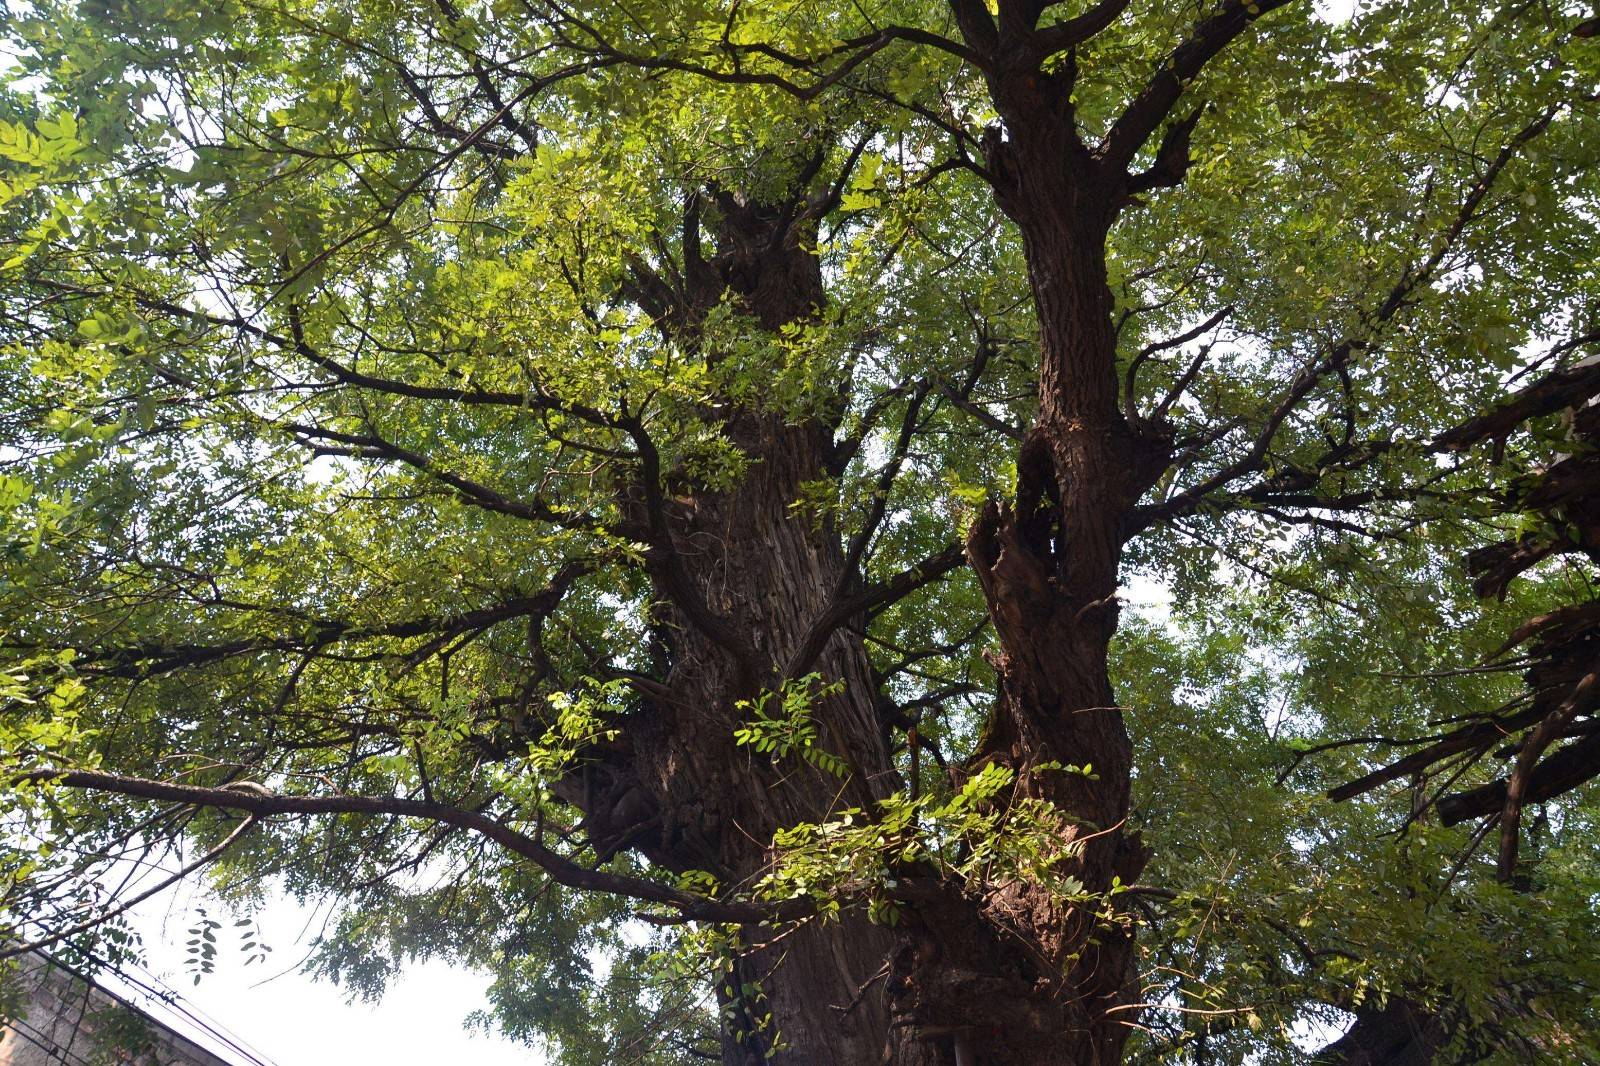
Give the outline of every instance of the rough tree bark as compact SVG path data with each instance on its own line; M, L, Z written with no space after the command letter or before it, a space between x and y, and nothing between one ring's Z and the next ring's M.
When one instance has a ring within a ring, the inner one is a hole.
M855 919L810 927L740 961L738 979L758 987L784 1044L772 1062L1095 1066L1119 1061L1137 1006L1132 927L1103 915L1115 881L1134 883L1147 861L1142 842L1123 828L1129 809L1132 748L1107 672L1123 546L1138 529L1134 508L1171 462L1171 440L1158 425L1132 423L1120 403L1106 244L1112 222L1137 193L1182 182L1195 115L1167 123L1187 80L1258 17L1288 1L1224 2L1170 56L1094 150L1082 141L1073 110L1074 48L1117 18L1126 3L1106 0L1078 19L1039 29L1044 4L1006 2L994 17L975 0L950 5L1003 122L986 136L983 173L1022 238L1041 335L1037 417L1021 447L1015 500L991 504L972 526L966 546L998 637L999 693L968 772L999 763L1016 775L1001 805L1044 800L1059 814L1060 868L1083 884L1084 901L1065 900L1040 885L993 884L981 897L917 869L897 871L907 918L893 934ZM844 629L830 636L815 668L845 689L818 709L819 735L852 765L847 788L815 771L774 766L733 745L737 702L772 686L853 577L834 530L813 528L789 510L800 484L827 471L832 427L820 422L789 426L756 411L728 410L725 429L750 459L749 476L731 492L686 491L669 499L641 499L672 663L665 691L650 700L606 765L612 799L583 803L593 832L607 803L634 811L632 826L604 826L669 869L704 868L733 883L760 873L774 828L879 798L900 785L862 644ZM689 211L681 276L669 281L646 272L638 288L658 320L689 331L710 300L730 292L769 330L815 312L824 296L813 246L821 200L781 209L714 192L716 254L701 261L695 211ZM758 1063L772 1045L734 1025L724 1036L724 1063ZM1131 172L1134 157L1162 124L1169 123L1147 170ZM1041 769L1047 763L1092 767L1092 775Z
M1137 836L1122 831L1129 807L1131 745L1107 672L1108 648L1116 627L1118 573L1133 506L1167 463L1167 446L1159 436L1142 435L1127 423L1117 404L1116 351L1104 246L1121 191L1086 157L1055 85L1027 77L990 80L1007 129L990 136L986 159L999 205L1021 230L1040 327L1039 410L1021 449L1016 500L990 506L970 530L967 552L983 589L1001 649L991 660L1001 680L998 701L972 764L999 763L1017 774L1013 800L1046 799L1062 814L1061 841L1080 851L1068 868L1092 897L1136 880L1147 858ZM981 907L988 925L1020 931L1032 950L1010 962L1013 993L1007 1025L985 1042L981 1062L1108 1064L1119 1060L1129 1028L1134 957L1130 932L1096 918L1093 906L1067 906L1039 886L1003 885ZM1046 762L1093 767L1093 776L1035 769ZM943 1010L951 1010L965 989L950 988ZM982 969L1001 973L1004 960L990 958Z
M835 628L811 667L844 689L821 702L816 718L824 744L851 764L845 784L813 768L775 763L733 743L741 703L773 688L854 579L837 534L792 513L801 485L829 470L833 426L729 407L722 424L749 461L738 487L710 492L646 459L643 483L630 489L630 508L650 545L650 566L670 667L664 688L644 701L615 744L567 783L567 795L583 808L591 837L612 847L634 847L668 870L707 869L726 883L748 882L766 869L773 830L881 798L900 786L865 650L848 628ZM1041 324L1040 410L1023 446L1017 500L991 506L974 525L967 548L999 636L997 705L969 771L996 762L1017 775L1008 803L1046 799L1060 811L1065 865L1091 895L1136 880L1145 860L1139 841L1121 830L1129 805L1130 744L1107 674L1107 647L1115 629L1118 568L1132 506L1167 461L1163 441L1136 433L1119 411L1104 245L1119 190L1094 171L1062 168L1060 112L1029 115L1022 100L1011 124L1017 139L990 146L1001 206L1021 228ZM1036 886L1006 883L979 900L914 870L905 872L910 921L893 934L857 918L806 927L740 959L724 988L724 1063L857 1063L1109 1063L1120 1058L1133 962L1131 936ZM639 295L682 341L713 302L729 292L768 330L814 313L824 300L811 213L748 203L721 193L712 211L716 250L708 262L696 258L698 216L691 210L679 285L640 268ZM1035 769L1045 762L1093 766L1094 777Z
M811 667L843 691L822 701L815 716L824 745L851 764L846 783L790 760L781 766L733 742L746 702L774 688L854 579L836 531L793 514L800 486L830 469L833 426L731 407L719 416L749 465L735 488L711 492L646 457L642 483L630 489L629 506L650 545L650 569L669 666L665 686L642 702L612 748L597 754L565 786L601 847L634 847L668 870L709 870L726 884L747 883L765 870L775 829L875 801L900 786L865 649L848 627L834 628ZM969 770L997 762L1017 774L1011 801L1046 799L1060 811L1065 865L1091 895L1136 879L1145 859L1139 842L1120 829L1128 809L1130 743L1107 674L1107 647L1115 629L1118 568L1130 510L1166 459L1133 431L1119 412L1104 244L1117 190L1012 147L1059 148L1017 116L1018 141L992 147L990 165L1008 177L999 202L1022 229L1042 328L1039 416L1023 447L1017 500L991 506L974 525L967 547L1000 638L998 704ZM1133 962L1130 936L1035 886L1006 883L981 900L914 869L905 872L909 922L894 933L856 918L813 924L742 957L724 987L724 1062L949 1064L1100 1063L1119 1059ZM698 211L688 212L681 276L672 283L641 266L637 294L682 342L715 301L730 293L767 330L814 314L824 299L813 243L817 212L749 203L720 192L707 212L715 247L709 260L698 259ZM1044 762L1092 766L1095 777L1035 770Z
M1092 903L1139 876L1148 857L1139 838L1123 829L1129 810L1132 747L1108 675L1108 650L1118 619L1116 593L1123 547L1141 524L1134 508L1172 461L1171 435L1162 425L1133 420L1131 398L1119 405L1116 340L1105 256L1110 226L1139 193L1181 183L1189 164L1189 137L1200 112L1169 120L1187 81L1259 17L1287 0L1222 4L1193 28L1093 148L1082 139L1073 107L1077 46L1117 19L1127 3L1108 0L1065 22L1039 26L1046 4L952 0L951 9L1002 121L985 135L982 174L1021 235L1040 333L1037 415L1020 448L1015 500L990 505L970 530L966 550L987 602L1000 650L992 659L1000 681L996 702L969 769L996 762L1016 774L1010 802L1046 800L1061 815L1060 841L1077 854L1061 866L1081 883L1086 900L1078 905L1034 884L997 885L977 901L941 888L920 904L892 978L897 1017L955 1033L970 1062L995 1063L1117 1063L1137 1012L1132 930ZM1166 124L1147 168L1131 169L1142 148ZM1093 776L1042 770L1049 763L1093 767Z
M1061 84L1021 77L991 79L1008 135L991 137L987 161L1000 207L1021 230L1041 331L1038 417L1022 445L1016 501L991 505L972 527L967 547L1000 641L996 708L968 770L997 762L1016 774L1007 803L1044 799L1060 813L1064 866L1092 899L1138 877L1146 858L1139 840L1122 829L1129 808L1130 742L1107 673L1108 646L1116 627L1118 571L1134 505L1169 461L1167 441L1129 425L1119 407L1105 236L1128 190L1079 143ZM880 798L899 785L864 649L846 629L829 636L815 669L845 687L818 710L820 736L852 765L847 786L811 769L775 765L733 745L739 702L772 687L851 578L836 532L795 517L790 506L803 484L828 470L832 427L817 421L794 426L755 410L729 410L723 424L749 460L749 473L732 491L706 492L688 483L668 497L649 481L673 482L673 472L648 470L634 504L651 543L651 569L672 660L665 691L651 698L591 778L570 790L588 813L590 833L632 846L669 869L705 868L730 884L760 876L774 829ZM913 870L905 875L909 920L893 934L856 918L811 926L739 960L726 1002L725 1064L753 1063L772 1052L779 1063L1111 1063L1119 1060L1129 1027L1134 960L1132 935L1088 905L1065 903L1040 886L1003 883L979 899ZM679 285L645 272L637 288L669 328L691 331L710 300L731 292L769 330L816 312L824 296L813 244L816 215L715 196L715 255L702 263L691 210ZM1093 767L1093 776L1036 769L1044 762ZM756 1032L756 1019L769 1011L773 1027Z
M1358 1011L1356 1023L1343 1037L1319 1051L1314 1060L1317 1066L1427 1066L1446 1042L1445 1028L1437 1015L1402 997L1395 996L1382 1007L1366 1007Z
M731 405L714 413L749 465L735 488L711 491L678 471L661 469L647 448L640 482L627 488L629 512L649 543L648 566L654 589L653 626L662 637L666 683L643 700L611 749L597 753L565 784L565 794L585 811L587 831L601 848L634 847L667 870L707 870L727 885L749 884L766 872L774 830L797 823L822 821L844 807L867 807L900 786L861 637L837 625L813 654L804 652L821 622L854 587L837 532L792 511L803 483L824 477L834 457L833 427L822 420L786 422L783 415ZM939 1050L895 1038L881 989L881 971L895 946L890 931L849 915L839 922L806 924L769 946L765 928L745 931L750 948L717 984L724 1015L722 1061L728 1066L877 1063L888 1054L905 1064L941 1063ZM754 203L722 190L704 194L712 256L700 259L701 205L692 202L685 221L683 264L670 281L640 263L634 293L678 343L697 345L698 325L715 304L732 297L763 329L774 330L817 313L825 298L814 245L821 204L800 187L789 206ZM778 761L735 743L734 732L749 716L739 705L776 690L801 654L814 660L806 669L843 688L819 701L814 718L822 745L851 766L845 781L793 759Z

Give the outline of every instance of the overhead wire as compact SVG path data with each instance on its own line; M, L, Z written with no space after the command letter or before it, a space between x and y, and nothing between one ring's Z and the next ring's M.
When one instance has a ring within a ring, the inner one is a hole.
M70 1043L64 1046L58 1043L51 1034L30 1023L23 1016L0 1020L0 1030L8 1029L33 1045L50 1058L66 1066L94 1066L83 1054L74 1050ZM79 1031L76 1023L73 1029L73 1042L75 1042Z
M156 987L152 988L140 982L139 986L182 1015L202 1030L246 1058L252 1066L278 1066L272 1059L249 1044L240 1036L169 985L142 964L131 963ZM123 979L134 983L136 979L124 972L118 972Z
M232 1066L278 1066L275 1062L190 1001L148 968L131 960L121 964L87 951L84 956L101 968L101 973L91 977L45 953L39 952L51 965L149 1017L175 1035L192 1043L218 1058L236 1059ZM133 996L125 995L101 982L100 977L109 977Z
M47 1057L66 1066L92 1066L89 1062L80 1055L56 1044L52 1041L47 1043L44 1039L27 1031L32 1028L20 1019L13 1019L5 1022L0 1022L0 1031L7 1030L36 1047Z

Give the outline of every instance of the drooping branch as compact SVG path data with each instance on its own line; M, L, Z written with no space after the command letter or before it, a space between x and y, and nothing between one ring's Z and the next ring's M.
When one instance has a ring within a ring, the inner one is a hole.
M1132 425L1138 420L1137 399L1137 380L1139 372L1146 362L1160 353L1186 344L1216 329L1235 309L1233 305L1228 305L1215 313L1199 324L1173 337L1146 345L1130 361L1125 374L1123 390L1125 419ZM1160 420L1186 389L1198 372L1204 352L1192 362L1190 369L1182 375L1150 415L1151 420Z
M477 86L502 126L523 143L528 153L537 152L539 128L528 120L518 117L512 107L506 101L478 55L469 52L467 56ZM461 22L461 12L451 0L436 0L436 7L453 27Z
M552 28L569 48L602 60L643 70L676 71L729 85L765 85L804 101L814 100L841 82L868 60L892 45L905 43L934 48L980 67L986 62L980 52L924 28L894 24L840 40L812 55L798 55L768 43L734 43L728 34L718 45L711 46L706 57L684 57L635 51L618 43L595 24L562 5L548 0L540 5L552 13ZM782 74L770 69L747 69L746 61L758 58L773 61L792 73ZM712 60L719 55L727 60L727 65L713 65Z
M965 562L965 550L960 544L951 544L913 566L886 580L868 585L852 595L836 596L826 611L812 623L806 635L785 668L784 677L795 678L804 675L821 653L832 633L857 615L877 613L921 588L957 569Z
M1508 715L1489 716L1462 727L1406 756L1357 779L1331 789L1327 795L1335 802L1341 802L1369 792L1385 784L1417 774L1450 757L1465 752L1487 752L1506 737L1540 719L1544 712L1539 708L1527 708Z
M35 940L0 949L0 961L46 948L83 933L88 932L120 916L139 904L163 892L221 858L259 822L258 816L251 814L244 819L219 843L146 889L135 894L92 918L53 932Z
M230 330L297 357L327 373L336 385L404 398L474 406L487 406L558 413L602 427L617 428L616 418L597 408L564 400L535 385L524 391L426 385L363 372L312 345L304 336L289 337L258 324L253 317L240 314L223 315L188 307L139 291L108 292L46 279L37 279L29 282L47 290L78 297L131 300L138 307L195 325Z
M623 533L615 523L589 515L564 511L540 497L526 499L514 498L454 471L443 468L428 456L392 443L374 431L352 433L301 423L291 423L282 427L317 454L398 462L449 488L462 502L488 511L526 520L542 522L560 527L596 532Z
M75 645L79 668L109 677L146 678L244 656L273 651L314 654L340 643L381 639L407 639L427 636L446 639L489 628L507 621L526 618L542 619L552 613L575 582L595 569L592 561L572 560L557 571L546 588L535 594L508 597L498 604L450 615L425 616L379 625L358 625L332 618L298 617L307 630L304 635L267 637L210 644L159 644L98 647ZM0 646L37 652L40 646L11 642Z
M924 381L912 389L894 445L873 486L867 516L847 547L844 565L834 599L838 600L849 583L855 580L856 571L872 539L876 534L888 509L890 495L918 430L922 407L932 386L932 382Z
M277 793L248 781L220 789L135 777L101 771L52 769L32 771L10 777L10 784L48 785L207 808L241 811L258 818L277 815L310 816L337 814L414 818L470 831L533 863L557 883L569 888L606 893L671 908L681 920L761 924L804 917L813 910L809 900L794 900L768 904L714 900L642 878L585 867L542 844L539 840L481 811L430 801L391 796L327 795L296 795Z

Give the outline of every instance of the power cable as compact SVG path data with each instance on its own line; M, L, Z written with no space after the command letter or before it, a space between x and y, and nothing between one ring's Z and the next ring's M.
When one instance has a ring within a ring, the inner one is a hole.
M31 1043L46 1055L65 1066L92 1066L88 1059L79 1053L58 1044L42 1030L36 1028L19 1017L0 1024L0 1029L7 1029Z
M120 978L163 1003L168 1008L177 1012L203 1032L213 1037L246 1059L251 1066L278 1066L270 1058L247 1043L239 1036L185 997L140 963L131 963L149 980L149 984L114 966L110 967Z
M146 1002L136 1003L112 989L106 988L89 976L41 952L46 959L58 968L162 1024L173 1034L199 1046L208 1053L219 1058L236 1057L243 1060L232 1066L278 1066L269 1058L252 1048L214 1019L199 1016L185 1004L183 996L142 965L134 963L147 979L142 979L102 956L85 952L86 957L97 964L108 974ZM220 1049L233 1055L218 1054ZM205 1047L209 1041L217 1046Z

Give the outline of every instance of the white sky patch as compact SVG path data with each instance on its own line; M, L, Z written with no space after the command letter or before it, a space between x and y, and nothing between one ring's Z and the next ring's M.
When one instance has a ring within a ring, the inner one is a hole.
M1169 620L1174 596L1169 582L1149 572L1139 571L1127 574L1120 595L1124 603L1146 618L1164 624Z
M1356 13L1359 0L1316 0L1315 11L1319 17L1331 23L1339 23L1346 22L1352 19Z
M163 1005L130 983L100 978L109 988L154 1008L158 1019L241 1065L250 1062L185 1014L197 1015L232 1040L253 1050L271 1066L319 1066L337 1063L385 1063L394 1066L429 1066L436 1063L470 1063L474 1066L541 1066L546 1060L534 1049L499 1036L466 1029L467 1015L488 1005L488 976L435 960L407 964L378 1003L349 1002L339 987L293 970L322 926L322 915L274 893L255 915L265 943L274 949L266 962L248 965L237 946L231 915L187 886L148 901L132 911L132 924L143 938L149 974L133 970L130 976L143 983L176 991L177 1002ZM215 971L196 984L185 967L187 931L194 923L196 902L221 921Z

